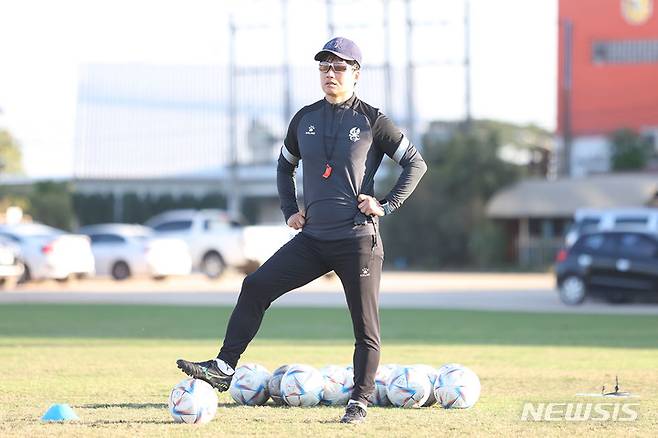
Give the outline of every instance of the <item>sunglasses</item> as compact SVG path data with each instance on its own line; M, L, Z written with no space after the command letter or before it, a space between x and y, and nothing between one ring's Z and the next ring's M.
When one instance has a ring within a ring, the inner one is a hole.
M319 71L324 73L328 72L332 67L335 72L344 72L348 70L346 69L353 67L347 63L341 62L331 62L323 61L319 63Z

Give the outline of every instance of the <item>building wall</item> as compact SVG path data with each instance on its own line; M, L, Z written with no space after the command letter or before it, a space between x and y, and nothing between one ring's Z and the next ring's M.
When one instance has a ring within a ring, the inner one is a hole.
M503 219L497 221L505 234L507 243L504 256L504 261L526 268L544 268L553 264L557 253L564 245L564 236L572 221L572 217L556 217L534 218L521 217L514 219Z
M559 0L560 31L559 40L559 78L560 90L565 83L564 66L565 40L564 35L565 21L570 20L573 26L572 128L574 136L605 134L622 127L628 127L639 131L658 126L658 31L658 12L655 0ZM563 133L564 96L559 92L558 132Z

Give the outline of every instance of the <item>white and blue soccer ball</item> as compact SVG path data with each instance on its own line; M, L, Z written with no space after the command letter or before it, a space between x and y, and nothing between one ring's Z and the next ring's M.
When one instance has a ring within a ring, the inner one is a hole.
M168 409L175 422L180 423L201 424L210 422L216 414L218 403L218 398L216 393L212 386L206 382L198 379L189 378L182 381L173 388L168 399Z
M353 373L347 368L334 365L330 365L320 370L324 380L324 384L323 395L320 403L324 405L346 405L352 392L354 385Z
M475 372L462 365L452 364L452 366L444 368L437 378L434 387L434 393L438 403L445 408L470 408L478 401L481 391L481 387L479 379Z
M354 388L354 371L353 366L349 365L345 367L346 379L347 382L351 383L350 390L349 388L350 396Z
M275 404L280 406L285 404L285 402L281 396L281 379L288 369L290 365L283 365L274 370L268 383L268 387L269 393L271 398Z
M446 363L437 369L437 376L449 370L450 369L459 367L463 367L464 366L458 363Z
M324 380L321 373L312 366L300 364L295 364L290 366L284 375L281 380L281 395L286 404L293 406L309 407L317 405L322 398L324 386Z
M392 371L387 388L387 396L393 405L406 408L417 408L422 406L427 400L432 389L426 374L419 369L412 366L400 366Z
M427 377L431 388L433 388L436 380L438 377L438 371L434 368L428 365L424 364L417 364L412 366L416 368L421 372L424 373ZM428 398L422 406L424 407L428 407L433 405L437 402L433 390L431 390Z
M392 371L399 366L392 364L388 364L386 365L380 365L377 370L375 377L375 388L373 393L369 399L369 405L380 406L378 407L389 406L392 404L391 403L387 395L387 388Z
M238 404L251 406L264 405L269 398L269 392L268 385L271 375L269 371L261 365L252 363L248 363L240 366L236 369L229 388L229 392L232 397Z

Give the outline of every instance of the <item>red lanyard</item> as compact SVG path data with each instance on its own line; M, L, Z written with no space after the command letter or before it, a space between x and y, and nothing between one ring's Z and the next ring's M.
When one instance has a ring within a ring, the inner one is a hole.
M336 147L338 131L341 125L345 110L340 107L345 103L337 105L338 110L331 109L333 124L333 129L327 129L330 135L331 145L331 149L327 150L327 139L324 131L321 133L322 137L323 146L325 154L325 167L323 175L322 173L322 178L327 179L331 176L333 169L332 159ZM333 107L332 103L325 102L323 109L323 115L324 121L323 126L326 130L328 127L327 118L326 116L327 106L331 105ZM336 112L340 111L340 120L336 122Z

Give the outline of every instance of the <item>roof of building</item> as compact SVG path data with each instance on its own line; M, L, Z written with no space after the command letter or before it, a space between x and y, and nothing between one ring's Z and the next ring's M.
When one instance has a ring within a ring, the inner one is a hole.
M505 219L525 217L529 218L572 217L575 211L580 208L636 207L656 204L658 196L658 173L623 173L593 175L582 178L566 178L554 180L545 180L531 179L521 181L496 193L487 205L487 215L491 218Z

